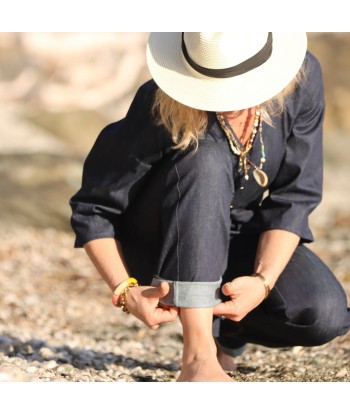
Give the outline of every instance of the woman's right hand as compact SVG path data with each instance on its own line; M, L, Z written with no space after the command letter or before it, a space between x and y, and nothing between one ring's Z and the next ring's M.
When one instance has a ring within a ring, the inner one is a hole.
M126 298L126 306L128 311L143 322L152 329L157 329L161 323L175 321L178 314L178 308L173 306L166 306L158 307L159 301L160 299L168 294L170 287L168 283L163 281L158 287L146 286L142 286L134 287L130 289Z

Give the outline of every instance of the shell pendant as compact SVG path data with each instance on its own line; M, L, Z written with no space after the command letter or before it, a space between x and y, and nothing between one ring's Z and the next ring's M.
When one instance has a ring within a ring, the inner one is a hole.
M263 187L267 186L268 182L268 177L266 173L262 170L257 167L253 170L253 176L257 183L262 187Z

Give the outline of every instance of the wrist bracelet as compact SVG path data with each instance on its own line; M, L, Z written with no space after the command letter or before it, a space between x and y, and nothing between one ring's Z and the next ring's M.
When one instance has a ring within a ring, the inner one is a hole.
M137 287L138 285L138 283L134 284L134 283L129 284L120 295L119 298L117 305L117 307L120 307L124 313L128 314L130 313L127 308L126 305L126 299L131 287Z
M267 279L261 274L257 272L256 272L251 275L253 277L258 277L263 282L265 290L265 298L263 299L266 299L270 293L271 290Z
M129 312L126 307L126 298L130 288L135 287L139 285L137 280L131 277L119 283L116 287L113 292L113 296L115 297L113 303L117 307L122 308L123 312L129 313Z
M125 280L124 280L116 286L113 292L113 295L119 297L119 296L124 290L128 285L132 284L136 284L139 282L134 278L131 277Z

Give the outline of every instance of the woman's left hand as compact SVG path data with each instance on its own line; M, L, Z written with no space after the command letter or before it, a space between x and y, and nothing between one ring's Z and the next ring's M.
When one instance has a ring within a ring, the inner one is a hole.
M259 277L243 276L234 279L232 282L227 283L222 286L222 290L223 294L230 297L230 301L223 302L215 306L213 310L214 315L223 316L237 322L243 319L246 315L263 301L265 297L265 289L263 284Z

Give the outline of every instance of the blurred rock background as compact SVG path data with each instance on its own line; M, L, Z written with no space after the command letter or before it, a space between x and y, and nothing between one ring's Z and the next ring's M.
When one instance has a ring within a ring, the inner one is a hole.
M144 60L146 33L88 34L1 33L0 38L0 152L1 220L20 224L69 230L69 214L68 199L79 186L82 162L100 130L108 123L121 117L125 114L136 88L149 78Z
M171 352L165 363L169 364L181 355L181 336L170 338L166 327L153 334L145 330L138 321L111 313L108 289L97 276L82 250L73 250L74 237L69 224L70 211L68 200L80 187L83 161L101 129L107 124L124 116L137 88L150 77L145 62L146 33L0 33L0 232L2 239L0 250L0 301L0 367L10 367L10 375L5 380L17 377L25 381L31 376L38 380L56 380L63 377L51 370L64 371L59 365L68 363L79 369L71 380L91 379L90 371L80 371L87 364L84 348L90 347L94 358L124 362L124 353L130 352L130 344L123 349L123 341L133 342L135 358L147 361L161 359L156 342L167 346ZM309 49L320 61L323 68L327 108L325 123L325 166L324 199L311 218L316 241L311 247L326 261L349 292L350 272L350 57L350 33L309 33ZM324 380L350 379L350 369L345 368L334 352L328 367L315 367L315 379L324 370ZM130 373L114 367L108 380L122 379L132 380ZM41 362L48 359L41 350L42 345L51 348L52 369L43 367ZM99 380L104 375L92 358L93 380ZM344 356L348 353L349 343L347 336L338 352ZM71 349L62 357L62 344L77 351L78 364ZM98 355L98 351L112 350L118 348L116 356ZM130 332L130 324L139 330L136 340ZM302 365L292 354L292 360L297 372ZM150 355L143 355L146 342ZM112 329L116 323L119 327L117 335Z

